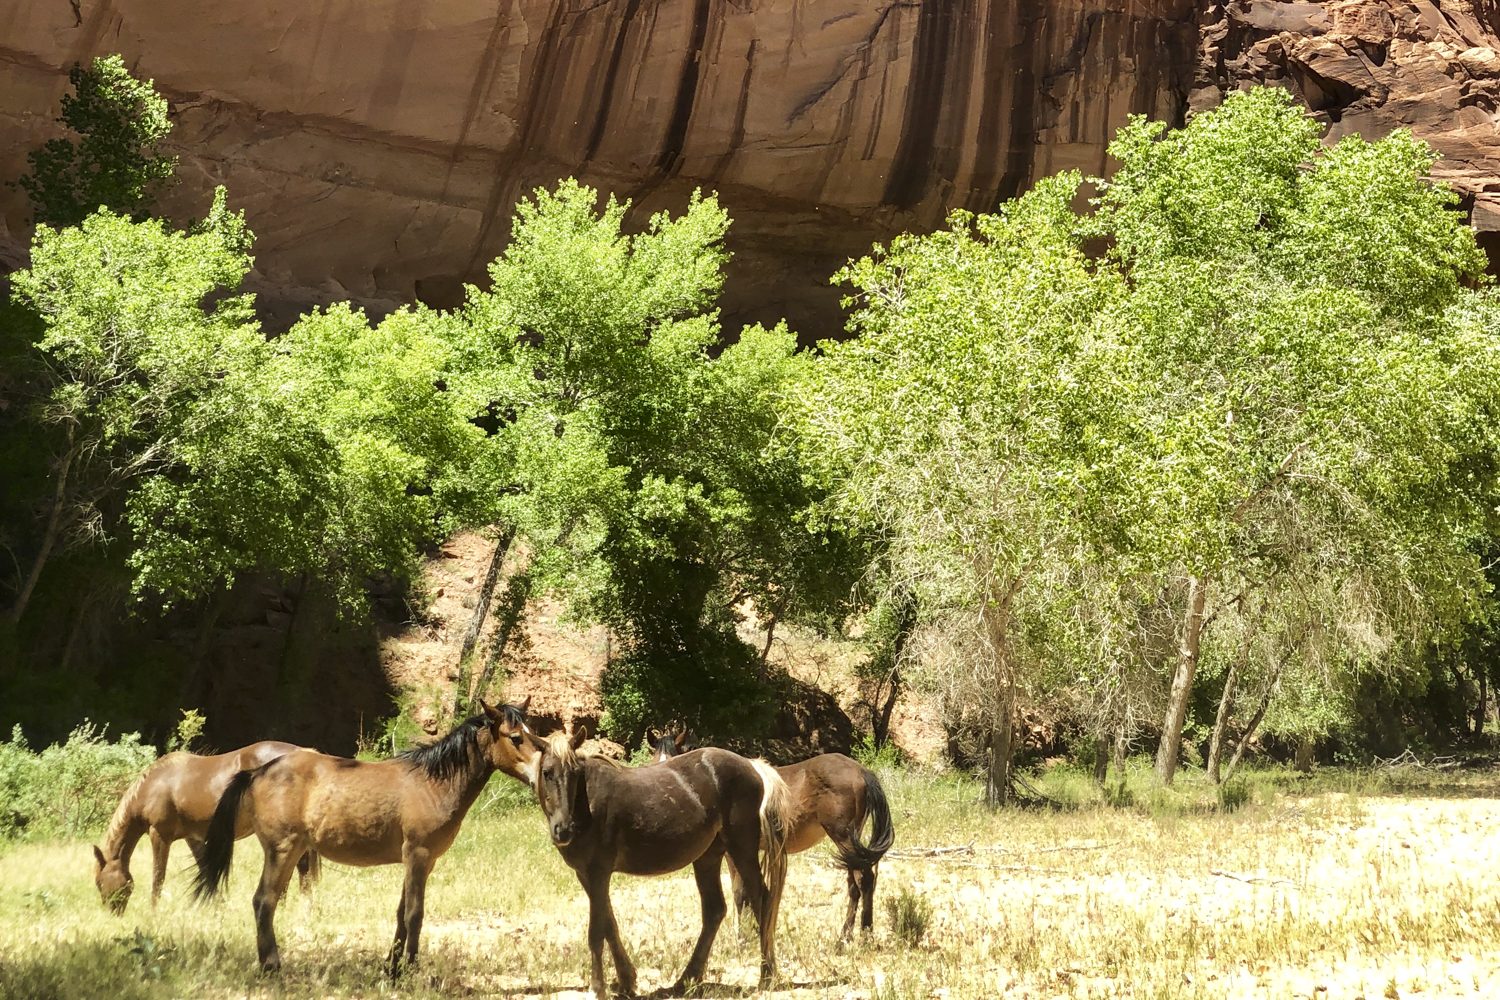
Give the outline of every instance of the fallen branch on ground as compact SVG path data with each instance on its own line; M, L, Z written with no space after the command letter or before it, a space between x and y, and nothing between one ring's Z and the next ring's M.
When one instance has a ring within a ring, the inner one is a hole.
M1295 888L1300 888L1295 882L1285 879L1278 879L1266 877L1259 877L1245 876L1219 869L1211 869L1209 874L1251 884L1285 885Z

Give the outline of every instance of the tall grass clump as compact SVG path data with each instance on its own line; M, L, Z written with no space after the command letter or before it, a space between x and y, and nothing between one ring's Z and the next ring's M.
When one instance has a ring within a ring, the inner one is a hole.
M932 905L925 897L906 886L902 886L895 894L887 894L884 898L884 904L896 938L908 947L915 947L921 944L927 933L932 917Z
M107 740L103 729L86 722L74 729L65 742L34 753L17 725L9 742L0 742L0 837L34 840L82 837L104 826L124 791L157 756L154 748L141 742L139 734L126 734L114 743Z

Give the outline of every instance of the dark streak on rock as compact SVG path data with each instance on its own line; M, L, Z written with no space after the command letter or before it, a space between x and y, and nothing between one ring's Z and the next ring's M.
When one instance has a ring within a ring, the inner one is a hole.
M616 35L604 79L594 121L582 160L585 164L593 159L603 138L613 101L614 92L628 34L639 9L639 0L627 0L619 29Z
M928 185L933 149L942 115L953 32L953 13L960 0L924 0L920 8L911 76L906 89L906 100L900 138L882 201L900 207L910 207L921 200Z
M694 0L694 11L691 37L684 61L672 114L657 166L660 173L673 174L678 166L684 146L695 99L705 38L709 19L711 0Z

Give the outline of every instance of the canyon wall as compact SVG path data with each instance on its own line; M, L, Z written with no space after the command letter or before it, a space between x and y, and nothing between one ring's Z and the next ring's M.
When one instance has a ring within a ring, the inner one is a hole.
M806 339L838 333L842 320L828 276L849 257L901 230L931 228L953 207L985 210L1058 169L1107 170L1105 145L1131 112L1175 122L1250 81L1290 87L1339 135L1354 129L1372 137L1406 124L1447 154L1439 169L1464 192L1481 229L1500 229L1500 181L1494 113L1500 66L1492 13L1485 4L1348 0L1338 3L1198 3L1182 0L250 0L233 5L187 0L0 0L0 178L23 173L26 153L50 136L71 63L115 51L171 100L182 182L163 203L168 214L185 219L206 208L210 186L223 182L258 236L256 285L275 324L309 304L353 297L378 310L413 298L450 306L504 246L515 200L568 174L635 202L634 223L663 208L678 209L695 186L718 191L734 219L726 323L788 318ZM0 188L0 261L20 261L29 232L24 198Z

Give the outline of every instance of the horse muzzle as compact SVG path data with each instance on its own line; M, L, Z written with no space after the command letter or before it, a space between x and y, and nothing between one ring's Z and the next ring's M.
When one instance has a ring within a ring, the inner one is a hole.
M553 826L550 830L551 839L554 845L559 848L569 846L574 836L576 830L570 825L565 827L561 826Z

